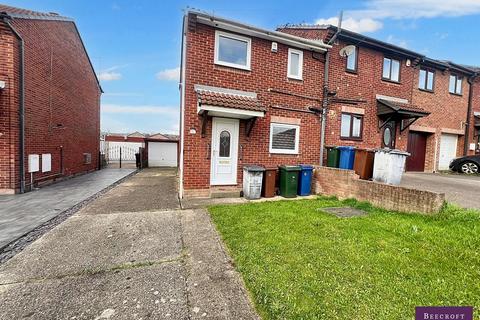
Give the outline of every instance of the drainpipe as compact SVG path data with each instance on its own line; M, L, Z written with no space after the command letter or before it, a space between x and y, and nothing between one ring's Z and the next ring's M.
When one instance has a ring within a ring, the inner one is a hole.
M469 86L469 97L468 102L467 115L465 127L464 144L464 156L468 155L469 134L471 126L470 125L472 111L473 97L473 86L475 79L478 75L476 72L475 74L471 76L468 80Z
M329 102L329 97L331 94L329 90L329 71L330 53L330 49L326 53L324 69L324 80L323 91L322 108L320 116L321 116L321 127L320 150L320 166L323 166L324 151L325 145L325 137L326 129L327 113ZM327 43L329 45L333 45L333 44L341 31L341 28L343 16L343 10L339 16L339 21L336 33L334 35Z
M186 87L185 89L186 58L186 40L187 42L186 34L187 30L186 26L188 22L188 13L187 11L183 18L182 35L181 62L181 77L180 88L181 92L180 121L180 146L179 169L179 198L183 200L184 188L184 140L185 130L184 126L185 110L185 95Z
M25 166L24 162L25 156L25 121L24 88L24 43L23 39L10 22L11 17L4 13L0 13L0 16L7 25L18 40L19 42L19 61L20 59L19 73L19 128L20 132L19 137L19 147L20 159L19 163L20 185L20 193L25 193Z

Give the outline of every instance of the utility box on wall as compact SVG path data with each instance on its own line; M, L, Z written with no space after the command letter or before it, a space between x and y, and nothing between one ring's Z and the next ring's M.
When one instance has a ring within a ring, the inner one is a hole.
M28 172L31 173L37 172L39 171L40 157L38 154L30 154L28 157Z

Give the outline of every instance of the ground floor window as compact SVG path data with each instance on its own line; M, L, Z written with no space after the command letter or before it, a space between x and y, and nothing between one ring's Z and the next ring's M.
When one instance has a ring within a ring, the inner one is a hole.
M285 124L275 123L271 123L270 134L270 144L269 149L270 153L294 154L298 154L299 140L299 131L300 129L298 125Z
M363 115L352 114L348 113L342 113L341 120L341 138L345 139L358 140L362 140L363 122Z

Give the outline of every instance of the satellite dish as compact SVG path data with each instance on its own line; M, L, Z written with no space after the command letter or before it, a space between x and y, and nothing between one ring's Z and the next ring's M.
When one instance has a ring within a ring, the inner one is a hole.
M341 49L339 53L341 57L347 57L354 53L355 49L355 46L353 45L349 45Z

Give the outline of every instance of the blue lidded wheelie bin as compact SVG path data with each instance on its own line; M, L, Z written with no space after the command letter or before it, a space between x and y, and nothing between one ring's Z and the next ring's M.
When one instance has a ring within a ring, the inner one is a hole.
M309 165L300 165L300 170L298 186L298 195L302 196L306 196L310 195L311 191L311 186L313 170L313 166Z
M354 165L355 153L355 148L350 146L340 146L336 148L341 151L340 152L339 168L344 169L352 170Z

